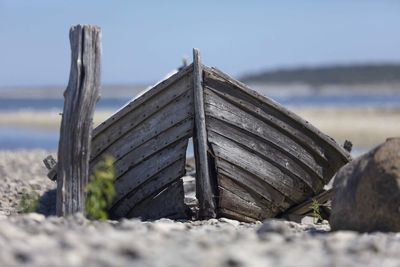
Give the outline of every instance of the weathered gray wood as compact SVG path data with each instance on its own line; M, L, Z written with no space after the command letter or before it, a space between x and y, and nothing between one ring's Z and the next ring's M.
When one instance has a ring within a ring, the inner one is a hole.
M58 169L57 163L52 155L48 155L43 161L44 164L49 171L47 175L50 180L55 181L57 180L57 167Z
M135 150L138 146L155 138L162 132L172 127L177 127L181 121L193 118L193 100L186 98L192 94L188 91L175 101L170 103L156 113L153 114L147 119L136 125L118 139L113 142L108 148L102 151L100 155L104 153L111 154L117 161L129 153ZM96 158L92 158L91 163L94 164L102 157L97 156ZM117 129L124 126L118 126L121 122L120 120L115 127ZM192 131L190 131L190 135L192 135ZM95 143L98 139L94 139Z
M242 214L240 214L236 211L234 211L224 208L219 208L218 211L218 215L222 217L230 218L234 218L237 220L244 222L253 223L255 222L254 218L246 216Z
M177 180L177 177L181 177L185 174L185 170L182 163L186 159L182 158L182 159L174 162L174 163L159 171L153 176L148 179L144 184L131 191L116 203L113 206L110 210L110 216L115 219L117 219L126 216L129 212L134 210L134 208L137 204L150 197L161 188L167 187L168 185Z
M293 159L287 156L273 146L263 142L263 141L247 132L242 131L238 128L233 127L211 117L207 121L209 136L209 140L213 140L209 133L213 135L217 134L236 142L242 145L255 154L265 159L282 170L289 172L293 176L297 177L297 179L303 180L310 188L315 193L319 192L325 186L321 179L314 172L309 173Z
M289 176L274 166L270 163L242 148L235 143L226 139L220 138L218 141L214 143L213 149L216 156L224 159L229 162L242 168L268 183L273 187L295 203L305 200L306 195L304 191L304 184Z
M303 202L287 210L282 216L283 217L289 217L293 215L298 215L305 216L308 214L312 213L311 205L314 200L316 200L319 204L323 204L330 200L333 194L332 188L328 190L324 191L313 197L311 197Z
M203 219L216 217L214 191L210 177L210 170L209 168L207 151L208 151L206 126L205 117L203 88L202 81L203 72L198 49L193 49L193 60L194 94L195 122L194 146L196 161L196 194L199 204L199 217Z
M227 209L235 212L237 217L230 218L235 219L241 219L241 215L245 215L246 217L253 218L253 220L262 220L271 216L267 213L267 209L263 209L257 206L253 202L249 202L239 197L233 193L229 190L220 186L219 187L219 196L220 194L219 207L222 209Z
M272 217L274 214L274 212L267 208L268 203L261 201L261 199L256 196L253 196L250 192L245 190L241 185L237 184L232 180L224 175L219 175L219 184L220 195L219 208L229 208L232 202L236 201L241 203L240 205L244 207L239 211L242 213L257 220L261 220ZM223 195L224 191L230 192L226 195ZM233 194L236 197L232 197ZM244 209L247 212L243 212Z
M161 133L155 137L142 144L126 155L122 158L115 162L115 167L117 171L116 175L118 177L123 174L130 169L134 167L140 163L144 160L158 153L163 149L170 146L174 143L183 139L187 140L191 136L193 127L193 120L186 120L180 124L174 125L174 127L169 128Z
M352 153L351 152L353 145L351 141L347 140L346 139L343 145L343 147L348 153Z
M101 31L99 27L86 25L84 26L78 25L71 28L70 33L71 53L71 71L68 86L64 94L65 100L60 132L60 138L58 152L57 193L57 215L62 216L71 214L77 212L84 212L85 202L85 188L88 182L89 176L89 162L93 115L95 106L99 96L101 68Z
M105 154L112 154L115 160L114 164L116 171L116 179L115 183L116 195L109 210L110 217L115 219L123 217L140 217L148 219L156 219L161 215L173 218L186 218L184 212L187 208L184 203L184 197L176 187L176 182L185 174L185 159L188 140L193 134L194 120L193 93L193 64L190 68L186 68L150 89L143 95L137 98L120 110L104 123L97 128L92 147L95 151L91 159L92 167ZM161 206L160 199L172 207ZM162 191L161 198L156 196Z
M289 157L291 157L303 165L307 165L309 169L312 169L320 175L318 176L324 176L324 170L310 153L292 139L290 137L282 135L279 131L248 113L244 112L238 108L222 99L209 91L207 91L205 95L206 107L206 115L225 122L226 123L232 125L259 137L265 142L275 146L278 149Z
M163 81L159 83L153 87L145 93L139 97L133 100L128 104L93 130L93 136L95 137L101 133L109 127L116 124L115 123L119 120L125 116L129 114L135 109L144 104L147 100L159 98L157 94L164 92L168 87L172 86L183 77L191 73L193 69L193 65L191 63L190 65ZM192 86L192 83L189 83L188 86Z
M322 139L327 149L330 149L330 153L333 159L335 159L329 162L334 165L334 169L337 169L351 160L350 154L341 147L330 137L326 135L321 132L316 128L306 121L287 109L283 107L279 104L271 99L265 97L261 95L255 91L251 89L244 84L236 80L224 73L215 68L211 68L204 66L203 68L205 73L210 73L214 76L218 77L226 82L230 83L237 90L239 90L248 95L254 98L259 100L259 105L265 105L270 107L277 112L281 113L282 120L289 120L293 122L298 124L300 128L302 128L313 138L318 138Z
M121 176L115 181L115 188L117 193L113 201L113 205L128 194L128 193L137 188L142 184L146 182L163 169L171 165L176 161L180 161L183 169L185 165L184 161L187 145L187 139L182 139L178 142L169 147L165 148L158 153L147 159L143 161L139 164L133 168L129 170Z
M260 104L260 100L253 98L239 90L234 90L234 87L228 83L220 80L206 72L205 77L206 91L210 90L217 95L228 102L230 102L244 111L251 114L255 117L261 120L275 128L279 129L282 135L286 135L294 139L313 155L320 159L321 163L327 166L329 165L328 155L323 140L319 138L311 138L302 128L296 128L300 125L297 123L293 123L289 120L282 119L282 117L280 113L265 105Z
M175 82L166 87L162 87L162 90L156 86L147 93L146 98L140 98L129 104L129 112L122 116L119 114L127 111L123 109L107 120L107 127L97 133L93 140L92 148L93 152L91 158L92 161L100 154L102 153L116 142L124 138L126 134L139 125L145 123L155 115L159 115L165 113L167 109L176 109L175 113L178 113L177 109L182 107L176 102L183 102L188 105L190 105L190 110L180 111L178 116L186 115L184 112L193 114L193 106L192 101L187 101L193 99L193 89L192 76L190 72L184 71L187 76L171 77ZM154 95L152 91L160 91ZM174 118L169 118L171 122ZM103 124L98 127L103 128ZM113 122L108 122L110 120Z
M219 188L218 212L220 216L225 216L242 220L260 219L261 213L255 206L260 207L260 203L266 203L264 212L269 212L269 216L276 216L290 207L304 201L322 190L324 184L328 182L337 170L351 159L350 155L329 137L323 134L307 122L271 100L262 96L218 70L209 68L204 66L203 86L208 140L211 144L215 157L215 163ZM226 183L228 177L237 187Z
M239 184L244 188L242 189L250 192L254 195L256 195L260 198L262 202L266 202L265 208L272 211L276 214L280 213L288 208L293 205L293 202L286 198L282 193L278 191L274 188L268 183L249 172L241 168L236 165L230 163L221 158L216 158L216 163L218 171L218 178L222 175L228 177L232 180Z
M128 211L127 217L139 217L144 220L151 219L153 220L167 217L173 219L189 219L190 211L186 205L184 205L184 193L182 180L178 180L151 198L146 199L129 212Z

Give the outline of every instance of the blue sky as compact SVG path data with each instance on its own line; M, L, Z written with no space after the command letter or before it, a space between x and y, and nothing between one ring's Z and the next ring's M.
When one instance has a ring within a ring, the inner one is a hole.
M69 26L76 24L97 24L103 28L103 84L147 83L160 79L171 69L180 65L182 56L187 55L191 61L191 49L196 46L201 50L204 63L221 69L230 74L235 75L268 69L337 63L400 62L400 1L324 1L236 1L232 0L184 1L171 0L167 1L106 1L4 0L0 0L0 86L67 85L70 62L70 50L68 36Z

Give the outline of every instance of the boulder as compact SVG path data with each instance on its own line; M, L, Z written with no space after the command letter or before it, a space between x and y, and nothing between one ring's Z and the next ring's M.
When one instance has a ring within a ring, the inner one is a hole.
M330 222L332 230L352 230L360 232L371 232L375 231L390 232L400 232L400 138L389 138L386 142L369 152L363 155L344 166L337 174L333 186L334 190Z

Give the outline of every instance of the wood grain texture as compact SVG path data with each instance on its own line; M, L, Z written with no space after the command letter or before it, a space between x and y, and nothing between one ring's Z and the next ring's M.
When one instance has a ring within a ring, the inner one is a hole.
M114 199L114 203L125 197L128 193L135 189L139 187L147 181L161 170L178 161L184 166L185 153L186 145L187 140L181 140L170 147L165 148L160 151L129 170L117 179L115 183L115 188L117 193Z
M323 177L323 167L318 162L315 157L289 136L284 135L279 131L264 121L242 110L235 105L224 100L211 92L207 91L206 94L206 115L224 122L224 123L241 129L249 134L255 135L262 141L274 146L288 157L290 157L299 162L299 164L304 165L310 170L314 170L318 176Z
M191 64L186 67L177 73L157 84L138 98L136 98L126 105L113 115L94 129L93 132L93 136L95 137L102 133L105 130L111 126L115 125L117 121L129 114L135 109L139 107L143 104L150 99L161 98L157 94L164 92L164 89L169 87L173 85L178 81L179 81L184 77L191 74L193 70L193 65ZM192 87L192 82L187 86Z
M308 123L273 101L262 96L218 70L209 68L204 66L204 97L208 140L214 153L218 187L218 215L247 221L263 219L276 216L294 206L306 201L311 197L319 193L339 168L350 160L350 156L330 138L320 132Z
M311 197L298 205L292 207L283 214L282 213L282 217L289 217L293 215L300 215L303 217L307 215L312 213L312 210L311 205L314 200L321 204L321 205L325 203L329 200L330 200L333 194L333 189L328 189L330 190L323 191L317 195Z
M207 134L205 118L204 101L204 96L202 80L203 74L202 65L200 59L199 51L196 49L193 50L193 69L194 97L195 119L194 149L196 161L196 194L199 204L199 218L203 219L214 218L216 217L215 206L215 191L212 186L212 182L210 176L210 170L208 162L209 161L207 151L208 151L207 138Z
M71 68L68 86L64 94L65 99L61 125L58 152L57 193L57 216L63 216L78 212L84 212L85 202L85 188L88 182L89 176L89 161L92 132L92 125L94 109L99 96L100 83L101 77L101 31L99 27L86 25L78 25L71 28L70 33L71 55Z
M225 83L230 85L233 90L241 91L244 94L258 101L260 107L266 108L269 107L269 110L278 116L282 121L286 121L306 132L313 139L323 142L325 148L329 149L330 163L336 165L344 164L351 160L350 154L346 151L331 138L320 131L308 122L289 110L283 107L272 99L263 96L248 87L244 84L234 79L216 68L211 68L204 66L203 68L205 72L205 79L210 75L217 78Z
M176 177L181 177L185 174L185 170L182 167L182 163L183 159L176 161L164 168L160 170L150 178L141 186L136 188L137 189L132 190L116 203L113 206L110 210L110 218L119 218L126 217L129 212L134 210L134 209L138 204L154 195L154 193L161 189L169 186L173 182L177 180ZM182 198L182 195L178 196ZM178 203L179 206L182 203Z
M139 146L152 140L159 139L158 136L169 129L177 127L183 123L187 129L193 126L193 112L192 91L187 91L182 95L162 108L158 109L156 113L153 113L144 120L140 120L141 116L139 115L140 122L136 122L133 127L128 130L100 153L105 153L112 154L117 161L121 160L129 154L136 150ZM124 121L121 120L116 123L115 128L122 127L117 125L124 124ZM96 163L101 157L97 156L90 161ZM94 141L98 144L99 139L95 138ZM161 101L155 98L152 102ZM109 132L110 136L112 136L113 132ZM191 128L189 132L193 132Z
M263 209L259 207L253 202L242 199L238 195L223 187L219 187L220 201L220 205L219 205L221 209L227 209L232 211L236 215L229 218L233 219L242 220L241 218L243 215L250 218L253 218L254 221L261 220L266 217L268 217L271 215L267 211L267 209Z
M157 219L163 217L186 219L188 215L187 208L184 204L184 191L180 190L181 178L185 173L186 152L189 138L193 136L194 121L193 92L193 64L190 69L186 68L157 85L116 113L96 130L96 135L93 140L92 148L94 152L91 161L92 167L106 154L112 155L114 159L114 166L116 170L116 179L115 183L116 195L109 210L110 218L117 219L125 217L140 217L144 219Z
M309 193L301 182L287 174L267 161L258 156L250 151L243 149L236 143L219 136L210 135L214 153L217 158L221 158L248 171L262 180L269 183L275 189L280 192L287 198L295 203L304 199L304 194Z
M246 132L239 128L210 117L207 121L207 123L210 127L209 133L213 136L221 136L239 144L245 149L252 151L260 157L268 161L273 165L299 180L302 180L309 188L309 189L315 193L320 191L324 185L323 181L319 178L317 174L313 172L308 172L308 169L301 165L295 160L281 152L281 151L275 144L266 142L257 136L252 134L253 133Z
M252 194L252 191L243 190L242 185L237 183L233 180L224 175L220 175L219 184L219 195L221 199L218 205L222 208L228 208L233 206L237 206L233 210L240 214L256 218L257 220L261 220L265 218L271 217L275 215L273 210L267 208L269 203L263 200L256 195Z
M236 165L229 162L222 158L216 158L216 166L219 177L223 175L229 178L234 181L242 187L242 189L246 191L254 196L257 195L257 197L261 199L261 201L266 203L265 208L270 210L274 212L274 214L278 214L290 207L293 203L290 199L286 198L282 193L278 191L274 188L267 182L259 178L252 173Z
M140 97L129 104L96 128L96 133L93 139L91 161L95 161L99 154L103 153L108 150L117 142L117 146L125 146L128 150L130 145L120 145L130 138L129 134L140 125L147 128L142 130L150 133L151 130L156 131L158 127L157 124L162 122L167 123L173 123L177 121L169 113L175 113L175 116L185 116L193 114L193 108L186 110L186 115L184 110L178 110L182 106L176 102L183 102L188 105L192 105L193 93L192 74L185 69L180 72L187 74L183 76L179 72L162 83L156 86ZM164 116L157 121L151 119L155 116ZM149 121L154 125L148 125ZM168 118L168 121L164 121ZM148 128L153 127L153 129Z
M185 218L189 218L190 214L190 210L184 204L181 197L184 193L183 188L183 184L182 180L178 180L159 192L158 192L153 196L144 200L144 201L138 204L135 208L128 212L127 217L139 217L144 220L153 220L162 218L179 219Z
M49 171L47 175L50 180L55 181L57 180L57 167L58 169L57 163L53 156L52 155L48 155L43 161L44 164Z

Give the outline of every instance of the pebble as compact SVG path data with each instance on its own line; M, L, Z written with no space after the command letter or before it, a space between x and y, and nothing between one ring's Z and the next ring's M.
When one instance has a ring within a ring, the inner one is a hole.
M226 218L221 218L220 217L219 222L226 223L235 227L239 226L240 224L240 222L239 221Z
M318 224L309 223L302 224L275 219L268 220L251 224L225 218L213 219L201 221L174 221L165 219L149 222L143 222L137 219L124 219L120 221L89 221L80 213L66 218L62 218L34 213L18 214L18 193L24 188L35 191L42 196L48 190L54 188L54 183L46 178L46 172L41 165L41 159L49 153L45 151L34 151L0 151L0 204L0 266L32 267L85 266L115 267L134 266L156 267L167 266L185 267L210 266L252 267L261 266L295 266L299 267L352 266L358 267L371 266L395 267L400 265L400 233L381 233L363 234L347 231L330 232L328 221ZM30 186L36 183L41 187Z

